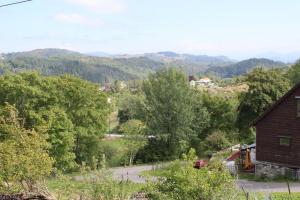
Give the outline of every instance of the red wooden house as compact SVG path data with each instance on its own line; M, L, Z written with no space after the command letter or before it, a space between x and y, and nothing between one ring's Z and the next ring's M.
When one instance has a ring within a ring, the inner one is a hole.
M298 174L298 170L300 167L300 83L299 83L288 92L269 109L253 123L256 129L256 173L259 175L265 175L270 176L283 175L292 169L294 174Z

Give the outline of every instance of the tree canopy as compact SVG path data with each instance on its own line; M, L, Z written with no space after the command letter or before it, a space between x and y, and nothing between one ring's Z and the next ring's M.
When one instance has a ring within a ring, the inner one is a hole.
M177 158L188 146L189 140L189 136L192 132L190 127L193 119L192 109L191 92L187 81L185 75L181 72L174 69L167 69L158 72L155 74L150 75L148 80L144 82L143 90L145 94L145 102L146 108L145 117L145 121L148 128L148 134L153 135L165 145L160 146L168 156Z
M48 77L42 76L37 73L22 73L20 74L9 74L0 77L0 105L4 105L7 102L15 106L18 111L21 118L23 118L23 123L25 128L45 132L47 140L51 145L50 150L50 154L55 160L55 165L59 170L66 171L73 170L76 166L75 160L80 165L82 161L91 164L91 157L97 154L99 142L105 131L107 126L107 116L110 109L107 100L107 96L103 93L99 91L99 86L68 75L62 76L50 76Z
M249 90L247 92L243 92L240 96L240 103L238 111L239 111L237 119L237 127L242 131L248 129L251 122L260 115L267 109L276 101L285 94L288 90L290 86L289 84L289 80L283 75L282 71L274 69L270 70L266 70L259 68L254 70L245 77L245 80L249 86Z

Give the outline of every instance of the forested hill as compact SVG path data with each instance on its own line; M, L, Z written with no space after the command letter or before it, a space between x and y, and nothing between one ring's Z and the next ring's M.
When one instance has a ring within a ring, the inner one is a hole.
M164 63L152 60L146 57L118 58L97 57L84 55L77 52L57 49L41 49L28 52L2 54L0 62L0 73L2 74L8 71L14 72L31 71L35 70L40 72L45 75L71 74L96 83L104 83L106 79L112 80L131 80L144 78L148 73L153 72L159 68L164 67Z
M250 59L238 63L223 56L211 56L201 55L179 54L172 52L165 52L151 53L136 55L126 55L106 57L100 57L87 55L72 51L60 49L38 49L33 51L13 53L0 54L0 74L8 72L38 71L45 75L50 75L71 74L96 83L104 83L106 79L110 81L119 80L125 80L144 79L148 74L163 68L172 67L180 68L190 75L200 73L214 74L223 77L230 77L243 74L257 66L262 66L266 68L279 67L286 66L283 63L265 59Z
M254 58L245 60L223 67L212 67L206 70L206 74L211 74L222 77L226 78L230 78L230 77L242 75L254 69L255 68L260 67L268 69L273 68L282 68L287 66L285 63L271 60L263 58Z
M136 55L129 55L105 57L100 57L87 55L72 51L60 49L38 49L33 51L2 54L0 57L0 73L2 74L9 71L14 72L31 71L35 70L40 72L45 75L71 74L96 83L103 83L107 80L129 80L145 78L149 73L152 73L160 69L172 66L182 69L189 74L195 74L200 72L204 72L207 68L214 66L222 66L233 63L232 61L225 57L198 56L186 54L179 54L171 52L164 52Z

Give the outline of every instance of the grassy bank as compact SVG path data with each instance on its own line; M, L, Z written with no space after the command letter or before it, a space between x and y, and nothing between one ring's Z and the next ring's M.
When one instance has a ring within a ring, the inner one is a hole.
M116 181L112 179L109 171L99 171L97 172L93 172L93 175L83 175L79 178L75 178L71 176L66 175L53 178L47 180L46 185L51 193L59 200L78 199L95 199L108 200L117 199L122 200L128 199L134 194L138 192L144 184L139 184L133 183L129 181Z

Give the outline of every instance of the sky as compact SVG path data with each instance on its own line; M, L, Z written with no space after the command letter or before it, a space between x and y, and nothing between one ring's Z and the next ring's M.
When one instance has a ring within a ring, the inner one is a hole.
M294 0L155 0L33 0L32 2L0 8L0 52L8 52L25 51L40 48L57 48L68 49L83 52L104 52L112 54L137 54L149 52L168 51L174 51L180 53L215 55L223 55L235 58L253 57L257 55L288 54L300 52L300 28L299 24L300 14L300 0ZM10 3L19 0L0 0L0 4Z

